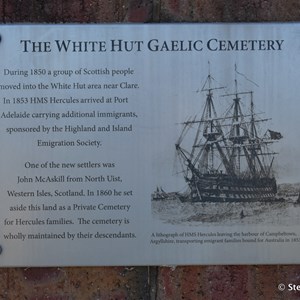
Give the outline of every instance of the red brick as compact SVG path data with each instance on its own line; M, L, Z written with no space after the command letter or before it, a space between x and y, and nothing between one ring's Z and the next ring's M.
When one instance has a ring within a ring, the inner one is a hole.
M17 300L22 299L30 299L34 300L45 299L61 300L102 299L106 300L111 299L148 299L149 290L148 281L148 268L144 267L136 267L132 268L120 267L105 267L101 268L93 267L87 268L36 268L24 269L18 268L0 269L0 299L12 299Z
M9 269L7 268L0 268L0 299L5 299L9 298L7 296L9 285Z
M21 1L13 0L11 1L3 1L3 9L4 15L3 20L6 22L57 22L62 19L61 8L61 0L52 0L48 2L36 0L27 0Z
M62 2L61 0L62 14L62 21L66 23L71 22L86 22L87 20L87 15L85 11L85 2L83 1L63 0Z
M286 286L290 283L299 284L300 274L300 268L295 266L265 266L185 266L173 268L163 267L158 269L156 298L160 300L180 300L184 299L188 300L199 299L207 300L230 299L282 299L283 296L287 299L294 299L299 298L299 292L290 292L286 291L282 292L278 290L278 284L283 282Z
M175 269L167 268L160 268L158 276L158 292L157 290L158 299L174 300L189 299L244 299L245 295L248 295L247 287L248 271L248 266L189 266L187 267L176 267Z
M77 299L73 297L68 295L62 294L50 294L46 293L48 294L36 295L27 297L27 299L32 300L70 300Z
M174 271L170 268L166 267L161 267L160 269L159 267L158 280L157 291L158 299L175 299L176 292L177 292L178 294L178 290L176 291L175 286L173 282L174 275L173 274Z
M142 0L131 0L128 5L127 14L125 18L125 21L132 22L148 22L152 19L153 9L153 5L152 1Z
M23 270L23 273L25 280L33 282L37 282L39 283L47 281L52 280L58 279L62 274L62 272L60 268L27 268Z
M120 22L124 21L135 22L147 22L151 21L153 12L153 1L145 0L132 0L128 1L120 0L83 0L79 1L69 0L51 0L47 1L33 0L17 0L5 1L2 8L1 5L3 0L0 0L0 13L3 12L3 20L6 22L56 22L60 23L89 22Z
M0 0L0 22L4 22L4 0Z
M298 265L291 265L287 266L277 266L278 272L277 271L278 274L276 284L276 289L278 286L278 284L283 283L286 287L285 291L278 291L278 294L284 299L288 299L292 300L300 298L300 291L288 291L288 285L291 284L299 285L300 283L300 266Z
M86 17L86 21L89 22L118 22L123 21L125 14L125 6L124 1L118 0L115 1L111 0L104 1L98 0L92 1L94 0L85 0L83 1L84 5L84 9Z
M221 299L219 298L228 299L247 299L248 297L247 285L248 279L248 267L244 266L212 266L208 267L205 267L205 272L203 272L202 280L203 290L203 294L205 298L210 299Z
M295 21L299 20L300 10L300 5L299 1L293 0L288 1L280 0L226 0L228 1L220 0L211 1L207 0L160 0L161 6L159 21L196 22L196 21L205 22L236 22L259 21Z

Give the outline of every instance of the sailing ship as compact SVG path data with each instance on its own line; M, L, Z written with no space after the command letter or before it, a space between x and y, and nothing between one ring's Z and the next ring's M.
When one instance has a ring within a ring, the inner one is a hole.
M219 100L224 102L224 97L229 98L229 105L222 114L218 114L215 105L214 93L218 90L226 88L217 86L214 79L209 72L201 91L206 94L204 108L200 119L196 116L182 123L183 127L181 134L175 145L176 151L180 161L183 174L189 190L181 200L195 202L249 202L276 201L277 185L273 170L274 159L277 153L271 150L272 144L282 138L282 133L268 129L264 134L260 134L258 128L261 123L269 121L269 118L260 118L261 113L255 113L254 91L240 91L237 79L237 75L243 75L244 79L249 80L246 76L240 73L235 68L234 92L220 95Z

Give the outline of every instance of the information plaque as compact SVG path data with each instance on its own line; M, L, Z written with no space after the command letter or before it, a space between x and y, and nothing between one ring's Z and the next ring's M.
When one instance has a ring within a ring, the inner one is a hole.
M300 106L300 24L196 24L164 25L18 25L0 26L1 157L0 266L58 266L225 264L244 264L299 263L300 221L300 141L298 125Z

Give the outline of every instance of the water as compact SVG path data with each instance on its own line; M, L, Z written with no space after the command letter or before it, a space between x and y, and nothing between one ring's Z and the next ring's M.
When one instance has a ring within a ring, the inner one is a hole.
M284 201L269 203L271 202L258 202L244 203L240 202L232 203L199 203L182 202L177 199L172 200L152 201L152 212L154 219L160 220L164 223L179 225L199 226L204 224L209 225L239 225L243 224L276 225L281 225L288 226L300 224L300 205L295 205L295 199L289 198Z

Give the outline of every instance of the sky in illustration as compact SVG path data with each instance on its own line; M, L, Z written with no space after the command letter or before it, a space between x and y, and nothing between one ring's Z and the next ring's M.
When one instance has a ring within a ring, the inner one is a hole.
M228 30L220 25L215 25L201 35L205 41L212 37L217 39L232 40L240 39L251 40L263 39L278 40L284 40L281 51L204 51L200 53L162 53L158 58L153 56L146 63L145 68L151 72L151 81L145 76L144 85L147 86L147 82L151 82L151 86L147 87L148 97L152 99L153 103L149 104L149 109L152 113L145 116L153 125L153 129L157 133L151 137L156 151L153 157L155 167L160 179L167 185L171 185L171 179L166 181L168 168L173 167L175 154L175 144L181 132L181 123L196 115L200 117L204 106L206 95L201 91L209 71L216 81L216 85L225 86L224 91L216 91L214 99L217 111L222 112L231 102L233 98L222 98L219 94L234 93L235 77L238 81L238 90L243 91L253 91L255 108L261 119L268 118L272 119L262 126L262 135L269 129L281 133L283 138L274 144L272 148L277 154L273 164L278 183L294 183L300 181L300 168L299 151L300 137L298 129L298 118L300 107L299 100L300 88L299 84L300 46L300 29L291 25L291 28L278 25L274 28L270 26L259 28L259 26L232 27ZM249 102L244 104L242 99L242 106L249 106ZM179 179L175 179L175 185L179 185ZM235 76L235 67L239 74ZM165 167L165 172L161 171Z

